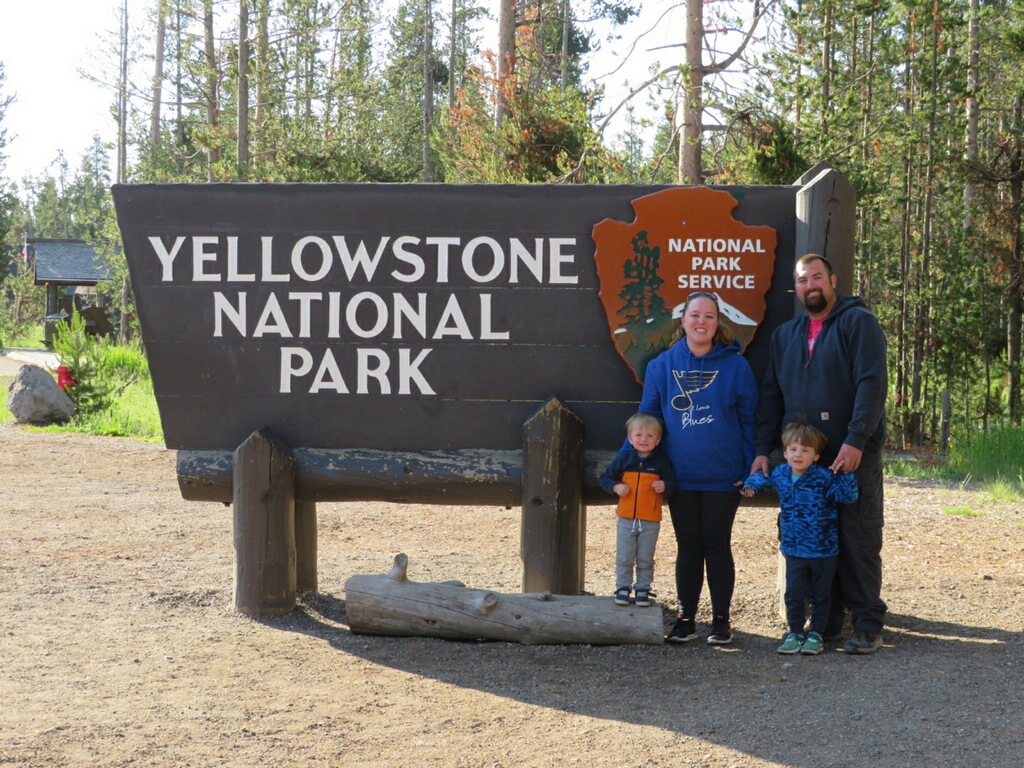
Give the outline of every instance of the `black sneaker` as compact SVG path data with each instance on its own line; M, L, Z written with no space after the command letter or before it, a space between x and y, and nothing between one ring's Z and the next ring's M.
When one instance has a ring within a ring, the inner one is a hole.
M684 643L693 639L697 636L696 631L695 620L691 618L687 619L679 616L668 636L667 641L671 643Z
M730 623L724 616L715 616L712 623L712 630L707 639L707 643L711 645L721 645L730 644L733 639L733 635Z
M614 597L614 601L616 605L625 606L629 605L630 601L630 596L631 590L627 587L621 587L616 590Z
M874 653L882 647L882 637L880 633L861 631L855 631L849 640L844 644L843 651L848 654L863 655Z

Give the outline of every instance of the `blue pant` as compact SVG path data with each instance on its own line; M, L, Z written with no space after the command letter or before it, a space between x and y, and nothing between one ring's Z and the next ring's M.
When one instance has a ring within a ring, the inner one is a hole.
M823 635L828 622L831 600L832 583L838 564L838 556L818 558L804 558L786 555L786 577L785 602L789 631L802 634L806 617L806 604L810 602L811 614L810 630Z
M617 527L616 584L617 589L634 587L634 563L635 565L635 590L650 590L653 579L655 550L660 528L660 522L648 521L619 517Z

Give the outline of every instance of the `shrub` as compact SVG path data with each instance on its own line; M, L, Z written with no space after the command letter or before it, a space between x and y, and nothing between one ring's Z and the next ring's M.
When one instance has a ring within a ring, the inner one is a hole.
M90 414L107 407L111 388L110 379L102 375L98 363L102 359L104 342L93 337L85 331L85 319L75 310L68 321L57 326L53 344L60 365L65 366L75 383L65 390L76 405L76 416Z

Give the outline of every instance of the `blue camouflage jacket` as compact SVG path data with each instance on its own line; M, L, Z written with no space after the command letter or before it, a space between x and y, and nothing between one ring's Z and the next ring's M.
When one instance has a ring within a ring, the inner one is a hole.
M854 473L836 474L818 464L812 464L794 483L790 468L786 463L775 468L768 477L759 472L752 474L744 483L744 488L752 488L755 492L771 487L778 493L780 506L779 526L780 530L780 550L784 555L805 558L831 557L838 554L838 504L854 503L860 495Z

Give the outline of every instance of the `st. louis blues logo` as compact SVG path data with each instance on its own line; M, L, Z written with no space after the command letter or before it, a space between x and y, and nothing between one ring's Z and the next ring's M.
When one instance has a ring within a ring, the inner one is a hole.
M693 408L691 395L706 388L714 381L718 374L718 370L712 371L697 370L685 371L674 371L672 373L680 393L672 398L671 404L674 409L680 411L687 411Z

